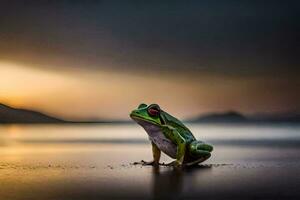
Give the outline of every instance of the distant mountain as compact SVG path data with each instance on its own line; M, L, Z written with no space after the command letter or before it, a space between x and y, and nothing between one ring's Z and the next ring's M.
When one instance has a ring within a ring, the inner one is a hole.
M248 116L246 116L240 113L233 111L228 111L230 112L220 113L213 113L200 116L193 119L188 120L188 122L197 123L300 123L300 114L294 113L288 113L269 115L271 114L259 114Z
M213 113L200 116L194 119L188 120L191 122L225 122L223 123L230 122L244 122L248 121L248 118L241 114L233 111L228 111L230 112L220 113Z
M42 113L28 110L24 109L17 109L0 103L0 123L60 123L65 121L52 117L48 116Z
M250 123L260 124L267 123L300 123L300 114L294 113L289 113L272 115L268 114L258 114L250 116L246 116L240 113L233 111L222 113L212 113L204 115L189 120L185 120L186 122L197 123ZM0 103L0 124L3 123L81 123L85 124L92 123L112 123L117 124L132 123L132 121L125 121L117 120L113 121L107 120L101 120L93 119L95 120L75 121L66 121L53 117L44 114L39 112L23 109L17 109Z

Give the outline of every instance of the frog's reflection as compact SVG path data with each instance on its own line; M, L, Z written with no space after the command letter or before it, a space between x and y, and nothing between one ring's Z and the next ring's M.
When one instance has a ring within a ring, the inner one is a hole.
M183 180L186 175L197 171L197 173L203 170L211 168L209 167L211 166L207 166L197 165L199 166L195 166L183 169L179 169L164 167L153 167L152 176L152 185L153 185L152 189L153 199L180 199L183 187Z

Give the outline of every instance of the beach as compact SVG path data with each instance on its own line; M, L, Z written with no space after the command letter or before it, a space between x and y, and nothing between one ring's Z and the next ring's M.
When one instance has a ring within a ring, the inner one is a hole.
M292 125L282 125L278 126L270 125L257 126L253 125L188 125L197 138L210 143L215 147L210 159L198 166L179 170L163 166L156 168L149 166L133 165L137 161L151 159L151 147L143 129L133 124L117 125L111 124L107 125L6 125L0 126L0 199L18 200L23 199L43 200L54 199L185 199L300 199L300 126ZM171 161L167 156L163 155L162 162Z

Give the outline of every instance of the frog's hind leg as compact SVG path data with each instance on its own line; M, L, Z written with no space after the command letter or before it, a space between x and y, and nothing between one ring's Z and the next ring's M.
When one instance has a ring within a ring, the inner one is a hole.
M188 166L200 163L210 158L211 154L210 152L212 152L213 148L211 145L203 143L204 142L197 141L193 141L195 142L190 143L189 148L190 157L192 158L194 158L185 164Z
M195 147L197 150L201 150L211 152L213 151L213 147L211 145L204 143L200 141L195 141L191 143L194 143Z

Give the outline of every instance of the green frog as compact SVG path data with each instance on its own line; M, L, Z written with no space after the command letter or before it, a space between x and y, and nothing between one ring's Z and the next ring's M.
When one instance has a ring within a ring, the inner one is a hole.
M164 111L156 104L147 105L143 103L138 106L139 107L130 113L130 117L140 125L144 128L148 135L152 145L153 159L152 161L148 162L142 160L141 163L144 165L159 165L161 151L172 158L177 160L165 165L178 167L194 165L202 162L210 158L213 147L210 145L196 139L192 133L181 121Z

